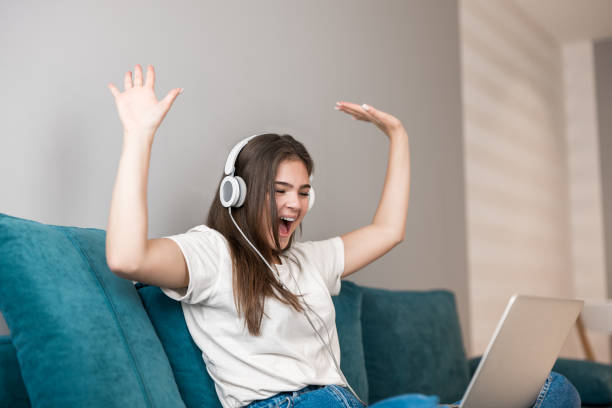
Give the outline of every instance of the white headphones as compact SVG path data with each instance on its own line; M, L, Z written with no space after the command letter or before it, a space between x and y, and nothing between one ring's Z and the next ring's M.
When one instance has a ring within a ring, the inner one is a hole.
M224 171L226 176L221 181L219 194L221 203L225 207L242 207L246 198L247 189L245 181L239 176L234 176L235 170L235 164L237 157L244 146L252 139L261 135L257 134L244 139L235 145L230 152L227 159ZM309 193L308 211L312 210L315 200L315 195L314 188L311 186ZM312 174L309 179L312 185Z

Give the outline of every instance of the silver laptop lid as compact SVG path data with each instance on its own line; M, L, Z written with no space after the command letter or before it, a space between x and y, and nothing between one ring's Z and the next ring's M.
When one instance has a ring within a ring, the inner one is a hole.
M532 407L564 344L583 306L583 301L518 295L513 295L501 319L477 369L465 393L460 408L527 408Z

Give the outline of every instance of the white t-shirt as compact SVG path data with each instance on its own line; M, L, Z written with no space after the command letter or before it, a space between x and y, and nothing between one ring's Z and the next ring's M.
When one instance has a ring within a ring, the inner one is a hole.
M234 303L232 281L232 264L227 241L219 232L204 225L191 228L187 233L164 237L174 240L182 251L188 267L190 278L189 287L176 290L161 288L170 298L180 301L188 329L194 341L202 351L207 370L214 381L217 394L224 408L242 407L255 400L266 399L280 392L299 390L308 385L345 384L337 370L328 348L322 343L305 316L274 298L266 298L260 336L251 336L244 323L244 318L239 317ZM344 247L340 236L320 241L294 242L286 257L281 255L281 265L276 265L282 282L295 294L299 295L292 273L307 303L324 320L325 328L314 314L307 309L310 319L325 341L329 340L336 359L340 365L340 351L335 321L335 311L331 296L339 293L344 265ZM301 262L301 269L290 259L294 256Z

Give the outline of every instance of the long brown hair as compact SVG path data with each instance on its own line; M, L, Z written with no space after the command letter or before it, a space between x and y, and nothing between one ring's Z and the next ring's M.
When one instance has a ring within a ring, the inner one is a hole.
M232 216L247 237L269 263L290 249L294 240L292 235L286 248L281 251L278 234L279 220L275 198L275 187L274 182L279 164L286 160L299 160L303 162L310 176L313 171L313 161L304 146L290 135L269 134L258 135L246 144L237 157L235 165L235 175L243 178L248 188L244 205L238 208L232 208ZM301 312L303 310L297 296L282 287L272 272L235 227L226 208L221 205L218 188L208 213L206 225L220 232L228 241L232 259L234 300L239 316L244 316L245 322L251 335L258 336L264 312L264 302L266 297L271 296ZM261 228L272 228L275 247L271 248L268 243L266 230ZM301 222L299 228L301 235L302 229Z

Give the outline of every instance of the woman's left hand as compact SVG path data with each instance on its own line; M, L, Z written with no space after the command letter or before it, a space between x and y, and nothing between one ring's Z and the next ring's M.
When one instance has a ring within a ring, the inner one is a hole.
M336 109L344 112L352 116L353 119L371 122L379 128L389 137L394 133L405 130L400 120L391 115L366 104L360 105L348 102L337 102L335 108Z

